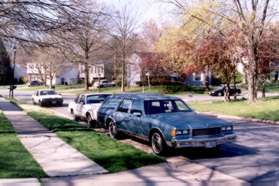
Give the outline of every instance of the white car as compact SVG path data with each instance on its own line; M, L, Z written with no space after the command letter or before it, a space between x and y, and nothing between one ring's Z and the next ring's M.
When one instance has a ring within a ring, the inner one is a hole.
M61 106L63 105L63 97L59 94L54 91L54 90L49 89L47 90L39 90L35 92L32 96L32 101L34 105L37 104L41 106L48 106L52 105Z
M74 117L76 121L83 120L87 121L88 125L94 127L95 127L97 118L97 112L102 103L106 98L110 96L110 94L82 94L77 97L76 97L74 101L69 103L68 108L68 112L70 112Z

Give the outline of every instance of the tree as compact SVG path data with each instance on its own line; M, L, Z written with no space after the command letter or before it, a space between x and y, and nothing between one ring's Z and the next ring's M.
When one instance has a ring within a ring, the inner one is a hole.
M259 62L257 57L259 48L259 44L263 38L264 33L267 27L267 22L276 12L274 7L277 6L272 6L272 2L275 3L277 2L273 0L253 0L249 1L243 0L233 0L227 1L221 0L217 1L205 0L200 2L206 3L211 2L217 3L218 7L214 9L211 7L202 7L206 12L218 17L220 20L224 20L229 27L234 26L239 34L238 46L236 47L241 47L242 51L245 55L246 60L242 62L247 73L248 87L248 96L249 102L255 102L257 98L257 84L258 78L257 67ZM189 5L186 0L169 0L168 2L173 4L177 6L180 11L199 21L204 24L208 25L213 29L222 30L217 27L199 14L191 12L186 12L187 8Z
M61 53L60 54L56 48L42 47L35 50L32 55L32 60L35 65L35 67L41 79L41 81L45 83L45 86L47 86L47 82L49 82L49 87L52 88L53 86L53 81L55 77L61 68L67 63L64 57Z
M15 1L9 0L5 0L0 2L0 37L3 39L15 39L24 42L39 44L47 44L42 41L45 34L49 34L51 32L55 30L61 29L65 30L69 29L72 21L75 20L75 15L79 13L79 11L74 5L73 1L69 0L39 0L29 1L19 0Z
M74 63L79 63L84 67L85 81L85 89L88 90L90 85L89 76L90 65L94 65L96 61L100 59L104 50L106 37L106 27L107 15L103 11L102 7L96 3L85 0L80 1L75 5L86 12L78 15L78 19L83 23L79 25L74 29L67 32L61 32L58 38L59 44L61 51L68 60Z
M145 50L148 51L153 51L155 48L156 43L157 43L161 36L162 32L162 30L157 24L154 20L151 20L143 24L143 29L142 33L143 41L145 44Z
M123 92L125 91L126 81L127 71L126 73L127 63L127 59L130 53L134 52L135 44L136 44L137 36L135 33L137 22L136 17L128 7L129 6L125 5L115 12L113 13L112 18L112 24L111 35L117 42L117 48L115 51L119 53L121 64L121 91Z

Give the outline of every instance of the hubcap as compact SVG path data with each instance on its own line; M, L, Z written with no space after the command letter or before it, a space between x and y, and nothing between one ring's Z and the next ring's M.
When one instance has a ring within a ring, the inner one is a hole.
M115 136L117 132L116 130L117 130L115 125L112 123L110 123L109 132L110 136L113 138L115 138Z
M152 148L155 153L159 154L162 150L162 140L161 136L157 133L154 133L152 136Z
M88 114L87 119L88 124L91 124L92 123L92 119L90 115L89 116Z

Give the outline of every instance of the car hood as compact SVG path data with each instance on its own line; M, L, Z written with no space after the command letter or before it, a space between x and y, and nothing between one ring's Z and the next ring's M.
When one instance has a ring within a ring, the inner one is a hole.
M161 123L167 124L178 129L185 129L189 128L196 129L209 128L220 127L224 126L231 125L230 123L224 120L199 114L198 114L194 112L177 112L175 113L166 113L153 115L149 116L154 119L159 121Z
M60 95L45 95L43 96L39 96L43 99L62 99L62 96Z

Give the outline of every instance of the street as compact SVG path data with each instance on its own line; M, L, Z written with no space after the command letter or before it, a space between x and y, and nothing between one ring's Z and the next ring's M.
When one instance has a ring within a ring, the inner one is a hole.
M278 147L279 135L279 126L265 124L259 123L235 120L229 120L235 124L235 130L238 137L235 143L223 145L218 152L210 150L200 149L189 149L177 150L171 153L168 158L184 157L185 161L204 166L211 170L217 171L221 173L243 181L258 184L265 182L266 184L279 183L279 151ZM64 95L65 105L62 107L55 107L49 108L59 115L62 115L67 117L71 116L67 112L66 107L68 103L74 99L74 95ZM32 92L20 92L16 91L15 94L16 99L32 104L31 97ZM132 144L137 148L144 148L142 149L148 151L151 149L147 145L137 141L132 140ZM7 95L8 91L1 91L0 94ZM221 98L213 98L217 100ZM193 100L193 97L188 98ZM192 174L198 174L197 172ZM185 99L187 102L187 97Z

